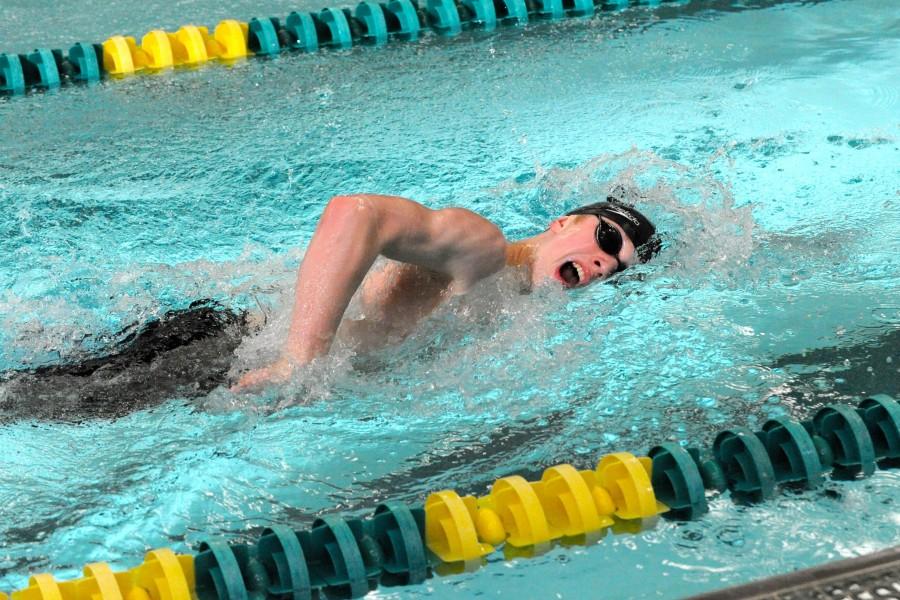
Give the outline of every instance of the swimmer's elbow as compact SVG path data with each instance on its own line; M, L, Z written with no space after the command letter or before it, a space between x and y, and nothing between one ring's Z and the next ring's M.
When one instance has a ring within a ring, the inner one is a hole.
M365 231L376 231L378 221L378 211L374 201L365 195L339 195L331 198L327 204L320 219L319 228L324 229L334 228L348 232L354 231L357 235Z
M372 198L364 194L357 194L353 195L340 195L334 196L329 200L323 213L323 217L340 218L357 217L362 215L369 219L375 211L376 208Z

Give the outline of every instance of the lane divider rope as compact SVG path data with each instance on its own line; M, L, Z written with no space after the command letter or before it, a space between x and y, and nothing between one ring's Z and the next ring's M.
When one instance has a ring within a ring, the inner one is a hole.
M210 34L208 27L188 24L173 32L154 29L145 34L138 43L134 36L115 35L100 43L75 43L66 54L60 49L38 49L28 54L0 53L0 94L22 95L31 90L54 90L66 85L97 82L105 78L119 78L183 67L195 67L214 61L229 63L251 56L274 56L287 51L315 52L325 48L345 50L361 45L380 46L396 41L417 41L422 33L429 30L441 36L455 36L468 29L491 31L502 25L525 25L530 19L557 20L566 17L592 17L597 10L621 10L629 7L629 0L388 0L381 3L365 0L353 8L326 8L319 11L292 12L285 18L254 18L247 22L230 19L221 21ZM692 0L631 0L633 6L687 5Z
M266 528L254 546L211 539L200 544L195 555L179 555L167 548L148 551L142 564L130 570L114 573L106 563L87 564L80 579L58 582L49 574L32 575L26 588L0 600L248 600L252 596L276 599L309 600L326 597L359 598L380 586L416 585L434 575L478 569L501 543L506 558L540 555L560 540L568 544L595 544L608 531L634 533L652 525L657 515L680 520L696 519L708 511L707 491L726 492L737 502L759 502L773 498L781 485L813 489L824 484L826 472L836 479L855 479L872 475L876 469L900 468L900 403L883 393L863 400L856 409L839 405L826 406L805 423L777 417L766 422L758 432L736 427L719 433L708 450L668 442L652 447L644 458L623 451L603 456L593 470L580 471L568 464L551 466L536 483L514 475L496 480L485 497L461 496L451 489L430 493L423 506L413 507L397 502L382 503L368 518L347 518L331 515L316 519L310 529L297 531L283 524Z

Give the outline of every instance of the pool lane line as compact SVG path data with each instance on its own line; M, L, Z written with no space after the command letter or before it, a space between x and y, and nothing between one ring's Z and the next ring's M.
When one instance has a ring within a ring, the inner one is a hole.
M361 45L380 47L396 41L414 42L426 31L450 38L466 30L493 31L500 26L522 26L534 21L554 21L566 18L591 18L599 11L618 11L633 7L651 8L661 14L670 8L678 8L688 14L701 10L715 9L724 12L773 6L786 0L749 0L745 3L717 0L391 0L380 3L364 0L354 8L330 8L309 12L292 12L283 20L276 17L254 18L247 22L231 19L222 20L211 32L207 27L189 24L173 32L155 29L145 34L138 43L133 36L115 35L100 43L76 43L68 50L40 48L25 54L0 53L0 95L23 95L30 90L55 90L67 85L98 82L106 78L119 78L180 68L196 67L212 62L230 63L254 56L271 57L287 51L314 52L325 48L345 50Z
M768 420L757 433L738 427L718 433L710 449L686 448L673 442L653 446L644 458L623 452L602 456L595 469L580 471L568 464L549 467L535 483L516 475L497 479L486 497L461 496L451 489L431 493L423 506L411 508L399 502L382 502L370 517L345 519L335 514L316 519L308 530L296 531L282 524L266 528L255 545L231 543L215 539L201 542L195 555L177 555L171 548L149 551L143 563L130 570L115 573L104 562L86 565L82 579L58 582L49 574L32 575L27 588L12 593L12 600L248 600L252 596L311 600L321 595L357 598L380 586L415 585L434 575L477 570L501 543L505 559L542 555L556 544L594 544L607 533L634 533L652 525L657 515L680 520L696 519L708 511L706 490L729 491L736 502L757 502L773 498L781 486L815 489L823 484L826 472L839 479L855 479L873 474L876 468L900 468L900 403L885 394L865 398L856 409L843 405L826 406L804 423L782 418Z

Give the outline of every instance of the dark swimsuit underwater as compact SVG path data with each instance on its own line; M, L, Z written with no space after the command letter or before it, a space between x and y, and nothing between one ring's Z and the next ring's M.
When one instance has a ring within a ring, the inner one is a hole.
M196 301L186 309L167 312L162 318L151 321L125 337L112 353L65 364L44 366L29 370L16 370L0 373L0 422L27 418L32 419L74 421L97 418L114 418L161 403L170 398L189 398L205 395L216 387L226 383L235 350L249 330L246 313L229 310L212 301Z

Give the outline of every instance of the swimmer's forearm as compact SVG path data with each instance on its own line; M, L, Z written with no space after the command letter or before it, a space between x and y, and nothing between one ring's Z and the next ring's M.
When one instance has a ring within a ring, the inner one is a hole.
M351 297L380 251L380 247L375 224L371 217L371 207L364 202L358 202L352 197L339 197L331 200L322 215L299 270L295 290L295 300L285 353L292 362L304 364L319 356L328 352L341 319Z

